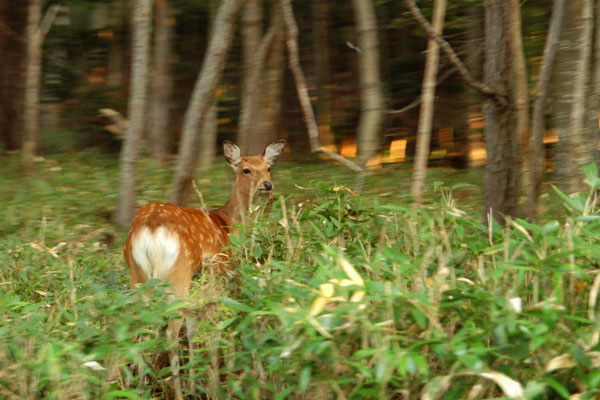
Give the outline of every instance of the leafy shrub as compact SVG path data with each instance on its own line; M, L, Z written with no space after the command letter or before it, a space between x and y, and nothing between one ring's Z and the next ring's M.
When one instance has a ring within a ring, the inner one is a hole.
M167 322L183 314L196 316L193 355L188 354L185 335L181 340L182 370L186 391L192 387L202 398L357 398L512 398L545 399L598 396L600 380L600 325L598 317L600 217L596 214L596 191L600 183L595 167L586 168L589 195L567 196L555 189L565 208L565 218L537 224L510 218L505 226L487 226L458 207L452 194L462 186L434 185L437 200L417 209L357 196L345 187L315 180L300 196L282 197L259 211L258 221L231 238L234 270L225 278L208 271L195 281L191 298L183 304L169 301L164 282L151 281L139 289L130 290L119 244L124 235L110 226L107 219L114 196L115 170L84 165L57 171L49 160L41 173L45 179L18 186L19 178L9 175L0 180L5 200L0 231L0 398L169 398L171 376L165 354L168 347L164 333ZM142 188L144 198L159 199L168 175L152 174Z

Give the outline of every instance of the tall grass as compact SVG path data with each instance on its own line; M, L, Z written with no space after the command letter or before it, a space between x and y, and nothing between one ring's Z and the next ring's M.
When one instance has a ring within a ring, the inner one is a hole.
M186 345L181 348L186 391L209 399L358 399L521 398L525 399L592 398L600 397L600 326L598 315L600 221L595 209L595 192L600 184L595 168L586 169L590 193L568 197L558 190L552 195L564 204L564 216L536 225L515 218L503 226L483 226L479 217L466 212L452 193L471 189L434 185L430 203L416 210L397 200L357 195L341 184L323 181L305 182L294 176L296 194L282 196L255 211L257 221L232 238L233 270L224 277L209 269L195 280L190 300L170 303L164 282L151 281L137 290L129 290L120 248L125 235L107 222L114 199L115 166L109 161L97 158L88 164L65 161L43 163L45 180L26 183L30 188L21 188L16 174L6 174L0 183L6 203L2 211L0 255L0 398L145 398L169 398L171 391L164 330L169 319L192 313L197 319L196 352L190 359ZM170 175L165 174L141 185L142 199L160 200ZM204 197L212 202L213 192Z

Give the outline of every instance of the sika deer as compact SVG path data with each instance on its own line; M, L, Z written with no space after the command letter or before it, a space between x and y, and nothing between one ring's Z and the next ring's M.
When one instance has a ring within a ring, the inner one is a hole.
M144 206L135 217L125 244L124 255L130 271L130 283L132 288L152 278L159 279L168 279L174 287L174 295L176 299L185 299L188 295L193 274L202 269L203 261L220 253L224 247L231 243L228 235L233 228L234 224L242 222L257 191L271 191L273 187L270 175L270 169L282 153L285 143L283 139L266 147L263 155L241 157L240 150L233 142L224 141L224 156L235 172L235 182L230 198L224 206L216 210L207 212L166 203L154 203ZM177 344L169 353L176 399L182 399ZM166 336L170 339L178 339L181 323L181 319L170 321Z

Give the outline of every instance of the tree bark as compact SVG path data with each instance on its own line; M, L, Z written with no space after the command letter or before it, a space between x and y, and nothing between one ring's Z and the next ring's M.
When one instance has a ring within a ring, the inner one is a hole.
M317 96L316 113L317 121L322 142L324 146L333 149L335 145L335 138L331 129L332 121L331 111L332 107L332 98L330 78L330 58L329 29L328 25L329 19L329 0L313 0L314 28L314 66Z
M201 128L199 152L199 167L202 169L206 169L212 165L215 160L215 154L218 131L217 121L218 117L218 112L217 99L215 98L208 109L206 117ZM210 0L210 13L209 11L210 24L209 31L212 31L215 16L218 4L220 0Z
M524 53L523 51L521 27L521 14L519 0L508 0L507 26L508 48L510 54L509 58L512 64L514 75L514 111L516 114L516 133L519 145L521 176L526 195L525 213L526 217L532 220L536 218L537 202L537 198L535 195L535 172L532 165L531 150L531 144L529 128L529 98L527 84L527 73Z
M114 34L108 46L106 83L110 89L118 89L119 94L126 93L128 89L125 84L128 79L124 71L125 67L126 55L128 50L128 44L126 46L122 38L124 37L123 33L126 29L126 26L130 12L130 6L124 2L113 2L110 11L110 26Z
M251 139L255 141L261 141L260 137L258 137L257 124L259 117L261 102L263 92L261 87L263 73L266 67L278 27L275 23L276 19L272 18L270 27L261 40L258 49L254 55L252 65L247 74L245 81L247 86L244 90L248 93L243 94L238 131L238 140L243 143L246 150L245 154L249 154Z
M555 123L559 137L555 160L557 180L560 188L570 194L584 189L584 180L583 166L594 161L597 143L592 143L588 124L585 120L586 98L587 93L586 87L589 83L589 74L591 54L592 19L591 0L572 0L567 2L566 13L557 56L558 62L555 86L556 93L554 103L555 109L554 113Z
M247 154L259 154L265 147L279 139L280 125L280 120L282 109L283 80L286 63L285 50L285 33L283 27L283 22L280 4L277 2L273 4L273 17L274 35L266 62L262 82L263 92L259 99L254 100L260 103L260 110L256 114L258 120L256 124L257 128L255 135L257 146L250 146L251 151Z
M511 109L495 101L488 99L484 105L485 134L487 154L484 219L489 222L488 217L490 213L493 218L502 223L505 216L513 216L517 213L519 197L518 185L519 181L518 148L515 134L516 130L516 115ZM507 23L508 5L504 0L486 0L486 10L485 45L486 59L484 69L484 84L501 93L513 93L514 79L514 72L511 66L510 54L507 48L507 39L504 27Z
M475 157L477 150L482 147L483 139L483 129L473 124L474 119L478 119L482 114L482 107L483 103L481 94L464 82L462 86L465 98L464 118L465 134L460 145L464 146L465 155L467 158L467 166L472 167L485 164L481 158ZM468 14L467 41L465 44L465 65L476 80L482 80L483 70L484 34L484 9L483 4L477 6L469 7Z
M414 167L411 189L411 194L415 202L420 203L422 200L422 194L425 181L430 144L433 115L435 90L439 61L439 44L435 40L430 38L428 42L427 54L422 86L421 100ZM437 36L442 34L446 7L446 0L435 0L432 21L432 26Z
M22 0L8 0L0 3L0 16L3 26L0 30L0 47L4 56L0 60L0 137L6 150L15 150L20 148L22 139L20 134L24 95L24 70L26 53L24 36L24 29L27 19L27 3Z
M203 126L201 130L199 152L199 167L205 169L211 166L215 159L215 155L217 136L218 131L217 126L217 107L214 101L209 108L208 107L206 118L204 119Z
M595 0L595 12L594 33L591 75L591 82L589 92L589 100L587 110L587 117L590 131L591 143L599 143L600 139L600 129L598 116L600 115L600 30L600 0ZM593 151L593 160L597 165L600 161L598 151Z
M534 171L533 186L534 191L532 195L536 202L540 195L541 191L542 180L545 168L545 155L543 139L544 135L544 114L552 68L558 46L565 6L565 0L554 0L551 19L547 34L546 41L543 53L543 60L535 90L535 97L532 115L531 130L532 151L531 152L533 173Z
M208 110L214 100L216 87L223 69L227 53L230 46L234 31L234 23L239 10L243 4L243 0L223 0L218 9L203 64L196 82L189 105L184 117L182 136L180 143L176 174L174 179L171 197L171 202L180 205L186 205L190 193L195 170L198 162L198 146L200 142L200 134L199 129L203 124Z
M168 155L170 106L173 87L171 74L173 29L175 24L174 12L169 0L156 0L156 15L153 62L152 87L149 100L150 105L148 118L149 122L148 127L152 155L164 164Z
M27 24L26 29L26 58L25 81L24 109L23 118L23 141L22 148L24 171L25 175L31 175L34 170L34 160L37 144L39 110L40 92L40 82L42 50L42 33L40 29L41 15L41 0L29 0Z
M152 9L151 0L133 0L133 20L131 85L128 106L128 114L129 122L121 151L120 162L120 175L118 204L114 218L115 222L121 225L129 224L134 216L136 175L139 144L141 140L145 117L145 109L149 54L150 56L151 19Z
M241 112L240 121L244 121L239 126L236 143L243 154L254 154L253 143L258 140L256 124L258 120L257 116L253 114L253 102L257 100L254 91L257 83L251 79L261 79L253 71L259 51L261 41L262 29L262 9L260 0L247 0L246 4L243 11L242 24L242 40L243 78L241 100ZM258 151L262 151L263 147Z
M580 47L579 56L576 62L576 72L574 86L574 102L570 117L570 129L571 135L575 135L573 142L573 179L570 179L572 191L580 191L585 189L583 167L588 164L594 162L597 151L598 142L593 142L591 133L589 129L587 111L589 103L588 97L589 93L588 89L591 77L591 66L593 27L593 9L592 0L586 0L582 2L580 26L581 28Z
M378 151L380 143L379 136L384 117L383 94L380 80L378 39L377 34L377 24L373 2L369 0L353 0L357 34L358 38L357 42L360 49L359 58L360 89L361 103L361 114L357 131L358 156L361 164L365 164Z

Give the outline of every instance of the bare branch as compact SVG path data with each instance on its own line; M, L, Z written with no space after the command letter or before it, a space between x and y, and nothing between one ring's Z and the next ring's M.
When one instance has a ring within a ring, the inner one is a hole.
M38 31L42 36L42 37L46 35L49 31L57 15L61 8L60 4L54 4L49 7L41 23Z
M398 110L389 110L387 114L398 114L407 112L412 109L419 105L421 101L421 97L417 96L412 102ZM456 68L452 68L443 73L438 79L436 83L436 87L438 86L455 72L457 71Z
M438 42L442 50L456 68L458 72L468 85L475 89L494 101L503 106L507 106L506 94L498 92L481 82L474 79L468 71L465 66L456 54L452 48L441 36L437 35L431 25L425 18L414 2L414 0L404 0L407 6L415 18L424 28L427 32L430 38L431 38Z

